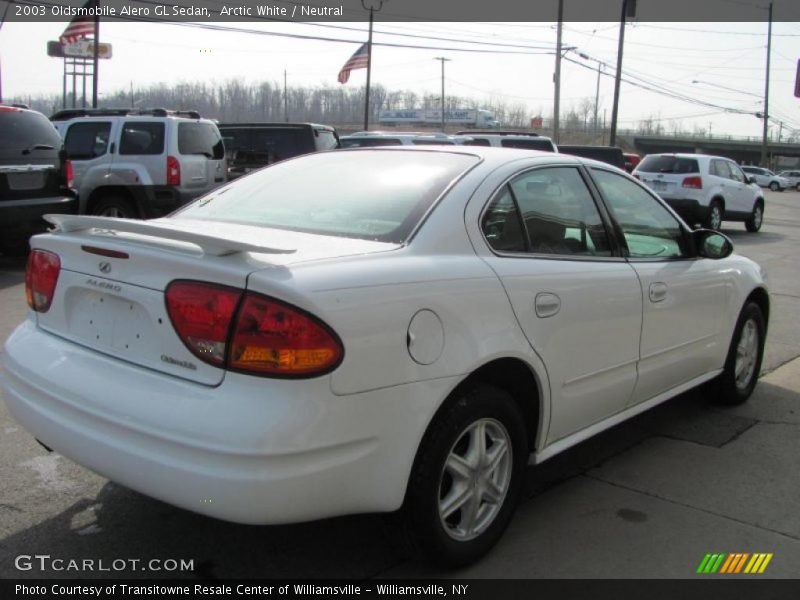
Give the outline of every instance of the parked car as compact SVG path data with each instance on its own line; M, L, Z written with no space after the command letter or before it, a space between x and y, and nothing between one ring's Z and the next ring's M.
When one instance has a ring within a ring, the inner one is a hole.
M558 151L562 153L574 155L601 161L614 166L622 170L626 170L626 162L621 148L613 146L570 145L559 144Z
M646 156L634 170L633 175L657 193L690 224L700 223L709 229L718 230L724 220L733 221L744 221L747 231L758 232L762 225L765 206L763 193L733 161L723 157L700 154L652 154Z
M789 181L782 177L777 175L768 169L751 166L741 166L742 170L750 177L754 179L756 184L762 187L767 187L773 191L782 191L790 186Z
M309 123L282 123L256 122L254 123L234 123L220 124L219 129L224 139L228 160L228 172L231 179L235 178L279 161L308 153L339 148L339 137L335 129L331 126Z
M708 393L728 405L744 402L757 384L771 304L759 265L732 252L731 240L716 231L689 229L657 195L625 173L599 162L562 155L497 148L411 146L316 153L282 162L234 181L167 217L146 222L87 216L49 216L55 231L33 238L26 278L31 313L6 342L0 374L4 396L13 417L46 446L118 483L186 509L239 523L289 523L362 512L390 512L393 530L420 552L446 565L464 565L485 554L509 525L528 463L537 463L697 385L709 382Z
M71 188L72 167L62 151L62 141L57 131L42 113L17 106L0 105L0 251L9 254L23 254L27 251L28 239L32 234L44 231L48 225L41 217L48 213L76 213L78 209L77 196Z
M550 138L533 133L525 133L509 131L496 131L488 132L469 130L457 132L457 136L463 136L466 138L465 145L474 146L486 146L536 150L550 152L558 152L559 150Z
M800 170L789 170L785 171L778 172L778 176L786 180L788 184L787 188L788 187L792 187L799 191L800 191Z
M455 145L465 143L465 138L436 132L410 132L400 131L396 132L376 131L363 131L340 137L341 148L373 147L405 145L415 146L424 145Z
M634 153L623 153L624 160L625 164L625 170L630 173L634 170L634 169L641 161L641 155Z
M132 218L150 218L164 215L225 182L226 170L222 139L214 121L201 118L197 111L168 111L164 109L65 109L52 115L51 119L64 138L66 152L73 165L75 184L79 194L80 212L97 215Z

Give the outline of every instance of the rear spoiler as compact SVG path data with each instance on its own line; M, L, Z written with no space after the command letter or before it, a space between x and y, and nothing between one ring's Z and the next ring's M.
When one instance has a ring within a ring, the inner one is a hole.
M139 234L156 238L161 238L192 243L200 248L205 255L222 256L243 252L249 252L275 254L290 254L297 251L293 248L280 248L250 244L217 236L192 232L149 221L94 216L76 215L47 214L42 217L56 228L51 231L67 233L94 229L112 232L121 232Z

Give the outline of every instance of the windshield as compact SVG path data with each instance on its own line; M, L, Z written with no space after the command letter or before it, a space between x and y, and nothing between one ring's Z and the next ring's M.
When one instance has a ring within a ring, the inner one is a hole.
M425 213L453 180L478 162L478 157L453 153L364 150L316 154L277 164L242 178L209 194L176 213L174 217L238 223L328 235L397 243L405 241Z

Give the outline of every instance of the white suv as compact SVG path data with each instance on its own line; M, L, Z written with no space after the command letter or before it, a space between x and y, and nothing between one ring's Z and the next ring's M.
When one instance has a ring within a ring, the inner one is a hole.
M163 216L225 182L227 178L224 144L215 122L201 118L197 111L168 111L164 109L68 109L57 112L50 118L64 139L64 146L74 170L74 187L79 191L79 212L97 215L128 218L151 218Z
M760 187L751 183L750 179L734 161L723 157L699 154L652 154L645 157L633 171L633 175L657 193L689 224L699 223L708 228L718 230L724 220L744 222L748 231L757 232L762 226L764 210L764 197Z

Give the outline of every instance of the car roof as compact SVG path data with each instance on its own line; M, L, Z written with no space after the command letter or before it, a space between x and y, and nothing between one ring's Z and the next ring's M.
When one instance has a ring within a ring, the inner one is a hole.
M274 128L278 129L305 128L312 128L322 130L335 131L334 127L327 125L308 122L304 123L267 122L246 122L238 123L218 123L219 130L226 129L245 128L249 129L256 128Z

